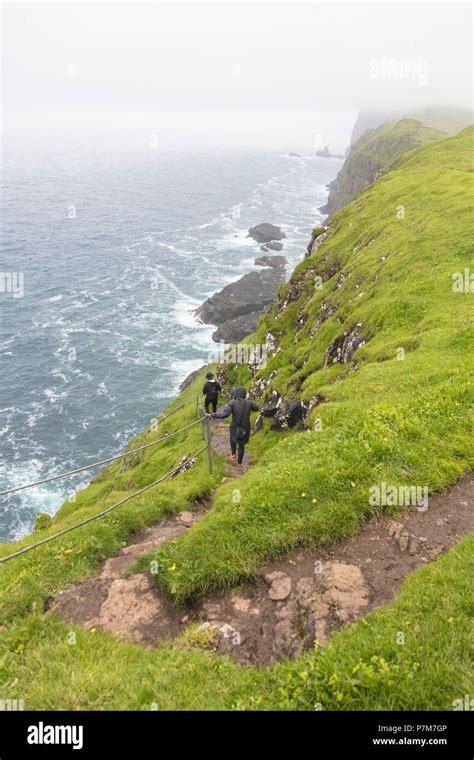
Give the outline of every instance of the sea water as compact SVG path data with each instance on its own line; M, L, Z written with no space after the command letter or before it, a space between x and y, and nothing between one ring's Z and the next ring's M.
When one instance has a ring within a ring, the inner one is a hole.
M337 174L342 162L309 154L291 158L282 148L260 149L153 149L148 145L96 144L92 141L31 140L11 140L4 145L0 273L22 278L21 294L8 287L8 279L0 295L0 488L14 487L118 453L127 441L155 418L177 394L180 382L193 370L203 365L214 348L211 327L198 324L191 313L211 294L255 268L254 259L260 252L258 244L247 236L248 227L265 221L282 226L287 235L282 253L289 259L291 269L304 255L312 227L323 220L318 208L327 200L327 183ZM31 531L37 511L54 514L65 499L89 480L94 471L0 499L0 540L15 540Z

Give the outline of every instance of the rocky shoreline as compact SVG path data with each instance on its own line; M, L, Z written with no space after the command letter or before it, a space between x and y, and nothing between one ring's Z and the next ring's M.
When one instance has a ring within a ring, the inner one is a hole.
M261 267L260 271L253 271L242 276L239 280L226 286L203 303L194 313L200 321L218 327L212 336L216 342L237 343L255 330L261 315L273 301L280 285L286 278L287 259L281 255L267 255L255 257L255 265ZM249 236L259 243L262 251L279 250L284 247L280 241L286 238L286 233L275 225L264 223L249 229Z

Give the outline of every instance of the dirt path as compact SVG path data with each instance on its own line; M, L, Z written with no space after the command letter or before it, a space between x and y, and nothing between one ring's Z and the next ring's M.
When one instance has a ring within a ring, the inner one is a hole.
M73 584L61 591L48 607L71 623L80 625L86 629L100 628L122 639L141 643L150 646L181 631L180 615L166 595L158 590L151 577L144 573L124 577L127 571L140 556L157 548L163 543L183 534L204 515L210 505L203 505L195 512L181 512L142 532L116 555L100 564L97 577Z
M245 451L242 467L238 467L233 463L228 460L230 452L229 431L229 425L215 420L213 425L212 436L212 443L214 452L218 455L227 458L224 467L227 479L240 476L248 470L251 462L251 456L248 450ZM225 477L224 482L227 481Z
M197 503L193 512L181 512L138 534L130 544L125 547L115 556L99 564L97 577L72 584L58 594L48 605L48 609L56 612L71 623L80 625L86 629L100 628L120 638L152 646L165 639L171 638L182 631L183 612L178 611L165 593L161 592L148 574L142 573L126 576L127 571L141 555L151 552L162 544L183 534L202 518L211 505ZM214 423L212 439L214 452L220 456L227 456L229 452L228 424ZM226 482L242 475L248 468L249 458L244 467L238 468L227 461L224 466L226 474L222 481Z
M265 565L255 583L240 593L223 593L206 601L196 608L195 614L204 621L204 627L214 627L216 651L229 654L242 663L263 664L297 655L304 650L313 648L315 638L323 646L336 629L393 600L404 577L437 557L474 530L474 473L469 473L443 494L431 497L426 513L410 507L395 520L387 517L368 522L355 537L320 550L293 552Z
M211 504L198 504L194 512L182 512L145 531L115 556L102 563L95 578L70 585L54 599L49 608L68 621L88 629L98 627L124 640L130 640L151 647L182 634L189 622L198 621L201 629L212 633L214 651L231 654L240 663L264 664L296 655L313 647L316 638L323 646L336 629L391 601L395 596L404 577L441 554L474 529L474 474L469 473L445 493L431 498L426 513L410 507L395 520L386 517L368 522L355 537L321 550L293 552L264 566L255 582L242 591L221 593L178 610L167 595L159 589L148 574L123 575L139 556L186 532L206 513ZM228 425L217 423L213 432L213 444L216 454L228 455ZM242 471L228 462L224 482L248 470L249 460L246 452L246 464Z

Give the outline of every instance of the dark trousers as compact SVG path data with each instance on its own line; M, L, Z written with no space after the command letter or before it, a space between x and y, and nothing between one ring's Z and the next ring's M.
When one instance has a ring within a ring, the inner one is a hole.
M216 412L217 408L217 400L213 400L209 401L205 400L205 411L208 415L210 413L210 409L208 408L212 407L212 412Z
M238 451L237 460L240 465L241 464L243 459L245 447L243 444L237 444L231 437L230 442L230 446L232 455L235 455L238 447Z

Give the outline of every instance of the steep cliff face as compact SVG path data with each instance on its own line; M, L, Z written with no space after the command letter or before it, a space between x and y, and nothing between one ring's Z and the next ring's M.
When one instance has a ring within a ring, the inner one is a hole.
M404 153L428 142L446 137L444 133L425 126L422 122L415 119L403 119L395 123L391 121L384 124L376 129L368 129L352 144L343 166L336 178L330 183L328 201L320 210L330 215L343 207L374 182L383 170L388 167L395 158Z
M427 127L444 132L448 135L454 135L473 123L473 113L471 109L445 106L430 106L422 108L413 109L408 113L404 110L362 110L359 114L353 128L350 141L351 146L360 139L367 130L375 130L384 124L390 122L394 123L404 118L413 118L419 120Z

